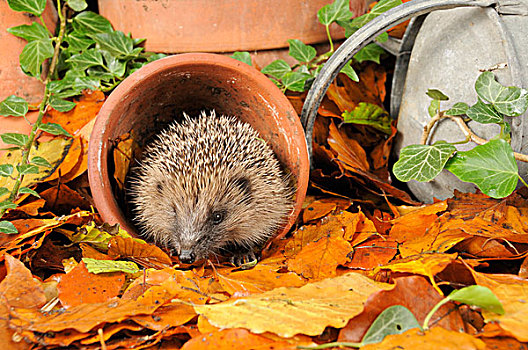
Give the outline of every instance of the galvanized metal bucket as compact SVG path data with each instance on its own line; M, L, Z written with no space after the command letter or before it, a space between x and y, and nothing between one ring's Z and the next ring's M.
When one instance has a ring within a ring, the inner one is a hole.
M396 156L404 146L419 143L425 126L430 119L427 110L431 99L424 93L430 88L439 89L451 98L441 106L446 109L456 102L476 103L477 98L474 88L475 80L483 70L492 70L502 85L528 87L528 0L509 1L477 0L413 0L390 10L368 23L343 43L325 65L308 93L301 118L306 131L307 142L311 146L312 130L318 108L328 87L344 65L358 51L387 29L408 19L412 18L402 41L393 40L384 46L397 57L395 72L392 84L390 113L394 117L398 116L399 137L395 145ZM449 172L443 171L436 179L428 183L410 182L408 187L418 199L430 203L434 197L441 199L450 197L455 189L467 192L477 189L474 185L462 182ZM515 151L524 153L528 151L528 141L523 139L528 123L524 122L524 115L510 120L512 127L512 147ZM431 136L430 143L437 140L458 141L465 139L457 126L447 121L438 124ZM489 139L498 133L498 127L469 122L471 129L480 136ZM528 164L522 163L519 167L520 174L527 179ZM464 150L476 146L470 142L458 149Z

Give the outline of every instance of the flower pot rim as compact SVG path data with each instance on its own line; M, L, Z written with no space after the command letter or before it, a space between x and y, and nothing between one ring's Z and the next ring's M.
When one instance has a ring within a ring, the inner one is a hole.
M184 53L166 57L147 64L126 78L108 97L97 116L90 139L88 151L88 174L90 186L95 205L103 220L111 224L119 223L122 228L132 234L136 234L136 229L126 218L114 196L110 180L111 176L108 169L109 153L111 149L110 131L108 127L113 110L122 103L127 103L129 91L139 87L145 78L181 67L190 66L211 65L233 70L255 83L276 100L275 102L266 101L282 106L283 111L296 118L286 118L294 129L300 132L293 136L299 140L298 154L295 160L298 164L298 172L296 180L296 191L295 208L289 218L288 222L275 236L284 236L294 223L302 207L308 185L309 169L308 149L304 137L304 131L295 111L287 98L273 82L253 67L227 56L209 53Z

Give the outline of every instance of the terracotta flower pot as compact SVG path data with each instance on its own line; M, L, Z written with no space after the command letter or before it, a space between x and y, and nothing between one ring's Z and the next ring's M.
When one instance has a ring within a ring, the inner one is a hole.
M301 209L307 188L309 175L309 164L304 133L297 114L285 96L270 80L257 70L243 63L222 55L197 53L171 56L148 64L123 81L111 94L104 104L97 117L90 141L88 156L89 181L96 207L104 220L112 224L119 223L125 230L134 233L135 229L114 197L112 178L113 161L112 156L112 141L133 129L140 143L146 141L161 128L185 112L192 115L202 110L216 109L217 114L234 115L253 126L272 148L286 172L290 174L296 183L295 206L286 225L277 234L285 234L294 222Z
M279 48L288 46L287 39L298 39L308 44L328 41L324 25L319 24L316 11L333 0L270 0L266 1L258 0L143 0L139 1L123 0L98 0L100 14L108 18L115 28L126 33L131 32L135 38L147 38L145 49L160 52L194 52L198 51L225 52ZM351 4L351 11L357 16L363 14L366 8L365 0L353 0ZM344 37L344 31L334 23L331 27L332 36L337 39Z

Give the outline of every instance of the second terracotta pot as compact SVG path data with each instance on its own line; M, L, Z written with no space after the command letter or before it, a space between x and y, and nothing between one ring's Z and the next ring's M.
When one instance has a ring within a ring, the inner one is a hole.
M114 196L113 171L113 141L124 134L133 130L142 144L163 127L185 112L192 115L204 110L216 109L217 114L233 115L250 124L272 148L286 173L290 174L295 183L295 207L289 217L288 222L277 234L285 234L293 224L301 209L307 188L309 175L309 163L304 133L297 114L284 94L264 75L252 67L228 57L214 54L182 54L165 58L148 64L123 81L111 94L98 114L90 140L88 156L88 166L90 186L97 209L104 220L112 224L118 223L126 230L133 233L137 231Z

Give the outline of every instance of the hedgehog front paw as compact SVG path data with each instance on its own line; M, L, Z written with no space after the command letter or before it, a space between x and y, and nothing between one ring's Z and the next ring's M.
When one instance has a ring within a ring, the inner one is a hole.
M231 263L238 267L242 267L244 269L248 269L254 267L257 263L259 259L258 258L254 251L251 251L247 252L242 252L234 254L230 259Z

